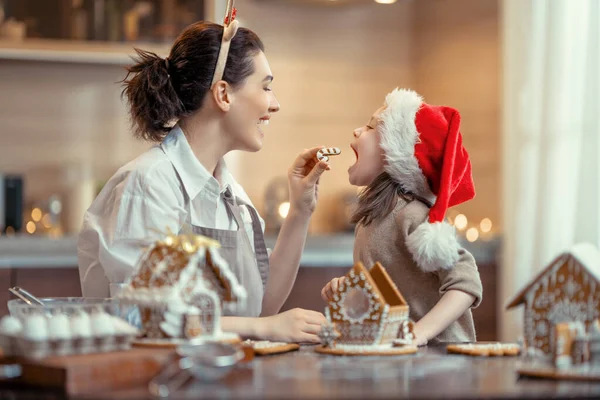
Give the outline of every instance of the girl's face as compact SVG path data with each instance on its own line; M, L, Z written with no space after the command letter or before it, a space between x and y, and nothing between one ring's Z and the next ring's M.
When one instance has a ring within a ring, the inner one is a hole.
M379 175L384 172L384 153L380 145L380 137L376 127L380 122L379 116L386 106L382 106L372 115L368 124L362 127L355 129L353 133L354 140L349 146L354 150L356 157L356 162L348 170L350 184L357 186L367 186Z
M279 110L280 106L271 89L273 77L268 62L264 53L260 51L254 58L254 73L248 77L241 87L232 93L233 98L231 109L226 118L227 130L232 134L232 149L248 151L257 151L261 149L263 144L264 133L261 127L268 124L271 115Z

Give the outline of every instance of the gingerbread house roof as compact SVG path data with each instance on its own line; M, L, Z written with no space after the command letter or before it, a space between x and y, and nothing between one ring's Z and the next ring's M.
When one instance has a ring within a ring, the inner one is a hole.
M384 267L378 262L376 262L369 271L361 262L357 262L347 275L348 279L352 271L357 275L361 273L364 275L366 280L370 285L372 291L377 294L382 303L392 306L404 306L408 305L395 284L388 274Z
M570 258L579 265L594 279L600 284L600 252L597 247L589 243L580 243L571 247L570 249L558 256L539 273L517 294L513 300L509 302L506 308L509 309L524 303L526 295L533 286L544 276L558 264L562 264Z
M374 283L374 287L378 290L385 302L391 306L407 306L408 304L389 275L384 267L377 261L374 266L367 272Z
M217 293L225 309L235 309L239 303L244 303L246 296L246 292L225 260L218 253L219 243L201 236L179 235L181 236L170 236L168 240L156 242L143 255L129 281L128 287L124 289L119 297L126 298L148 305L162 305L181 294L191 295L197 292L205 292L212 291Z

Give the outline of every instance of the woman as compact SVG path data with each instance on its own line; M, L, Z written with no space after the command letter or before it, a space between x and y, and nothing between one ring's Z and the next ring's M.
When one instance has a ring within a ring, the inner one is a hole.
M130 274L144 247L161 237L156 230L178 232L190 224L194 232L220 240L227 238L236 239L237 245L230 251L224 250L223 254L248 292L248 308L245 315L223 317L223 330L237 333L244 337L280 341L317 342L321 324L327 322L321 313L299 309L277 314L289 294L295 279L311 216L316 204L319 177L329 167L325 161L317 162L315 156L319 148L303 151L289 168L290 209L271 255L267 256L263 235L264 222L256 213L248 196L227 169L222 156L233 150L256 152L262 148L264 134L260 128L280 107L271 89L273 77L260 38L249 29L240 28L227 45L228 53L223 58L223 25L201 22L190 26L179 36L165 60L152 53L136 50L139 56L136 64L128 68L123 93L127 101L136 136L158 144L119 170L107 183L85 215L78 247L79 264L83 295L87 297L114 296ZM218 63L220 51L223 59Z

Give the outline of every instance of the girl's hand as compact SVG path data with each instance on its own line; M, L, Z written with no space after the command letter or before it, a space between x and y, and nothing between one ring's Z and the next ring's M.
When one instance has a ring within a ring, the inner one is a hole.
M299 343L321 343L318 335L321 330L321 326L328 322L323 314L319 312L296 308L273 316L259 318L256 336L260 339L278 342Z
M290 193L290 212L299 212L302 214L310 216L315 209L318 197L318 193L319 179L323 172L330 169L329 164L324 161L317 161L316 153L325 146L320 146L314 148L305 150L299 154L288 172L288 177Z
M332 300L334 295L337 291L339 286L343 281L346 277L340 277L338 278L334 278L324 286L321 292L321 295L324 301L328 302Z

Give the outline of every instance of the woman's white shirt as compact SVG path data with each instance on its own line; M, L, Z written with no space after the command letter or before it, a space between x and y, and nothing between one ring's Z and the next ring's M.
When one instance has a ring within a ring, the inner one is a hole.
M181 129L176 125L159 146L155 146L117 171L106 184L85 214L78 242L78 261L83 297L105 297L114 296L125 281L131 274L143 251L155 241L162 238L167 229L178 234L186 224L221 229L238 230L235 219L229 214L220 194L229 187L235 196L252 205L246 193L229 172L223 160L218 163L214 176L198 161ZM253 246L254 242L251 216L246 208L242 206L242 215L246 231ZM264 222L261 217L260 221L264 233Z

